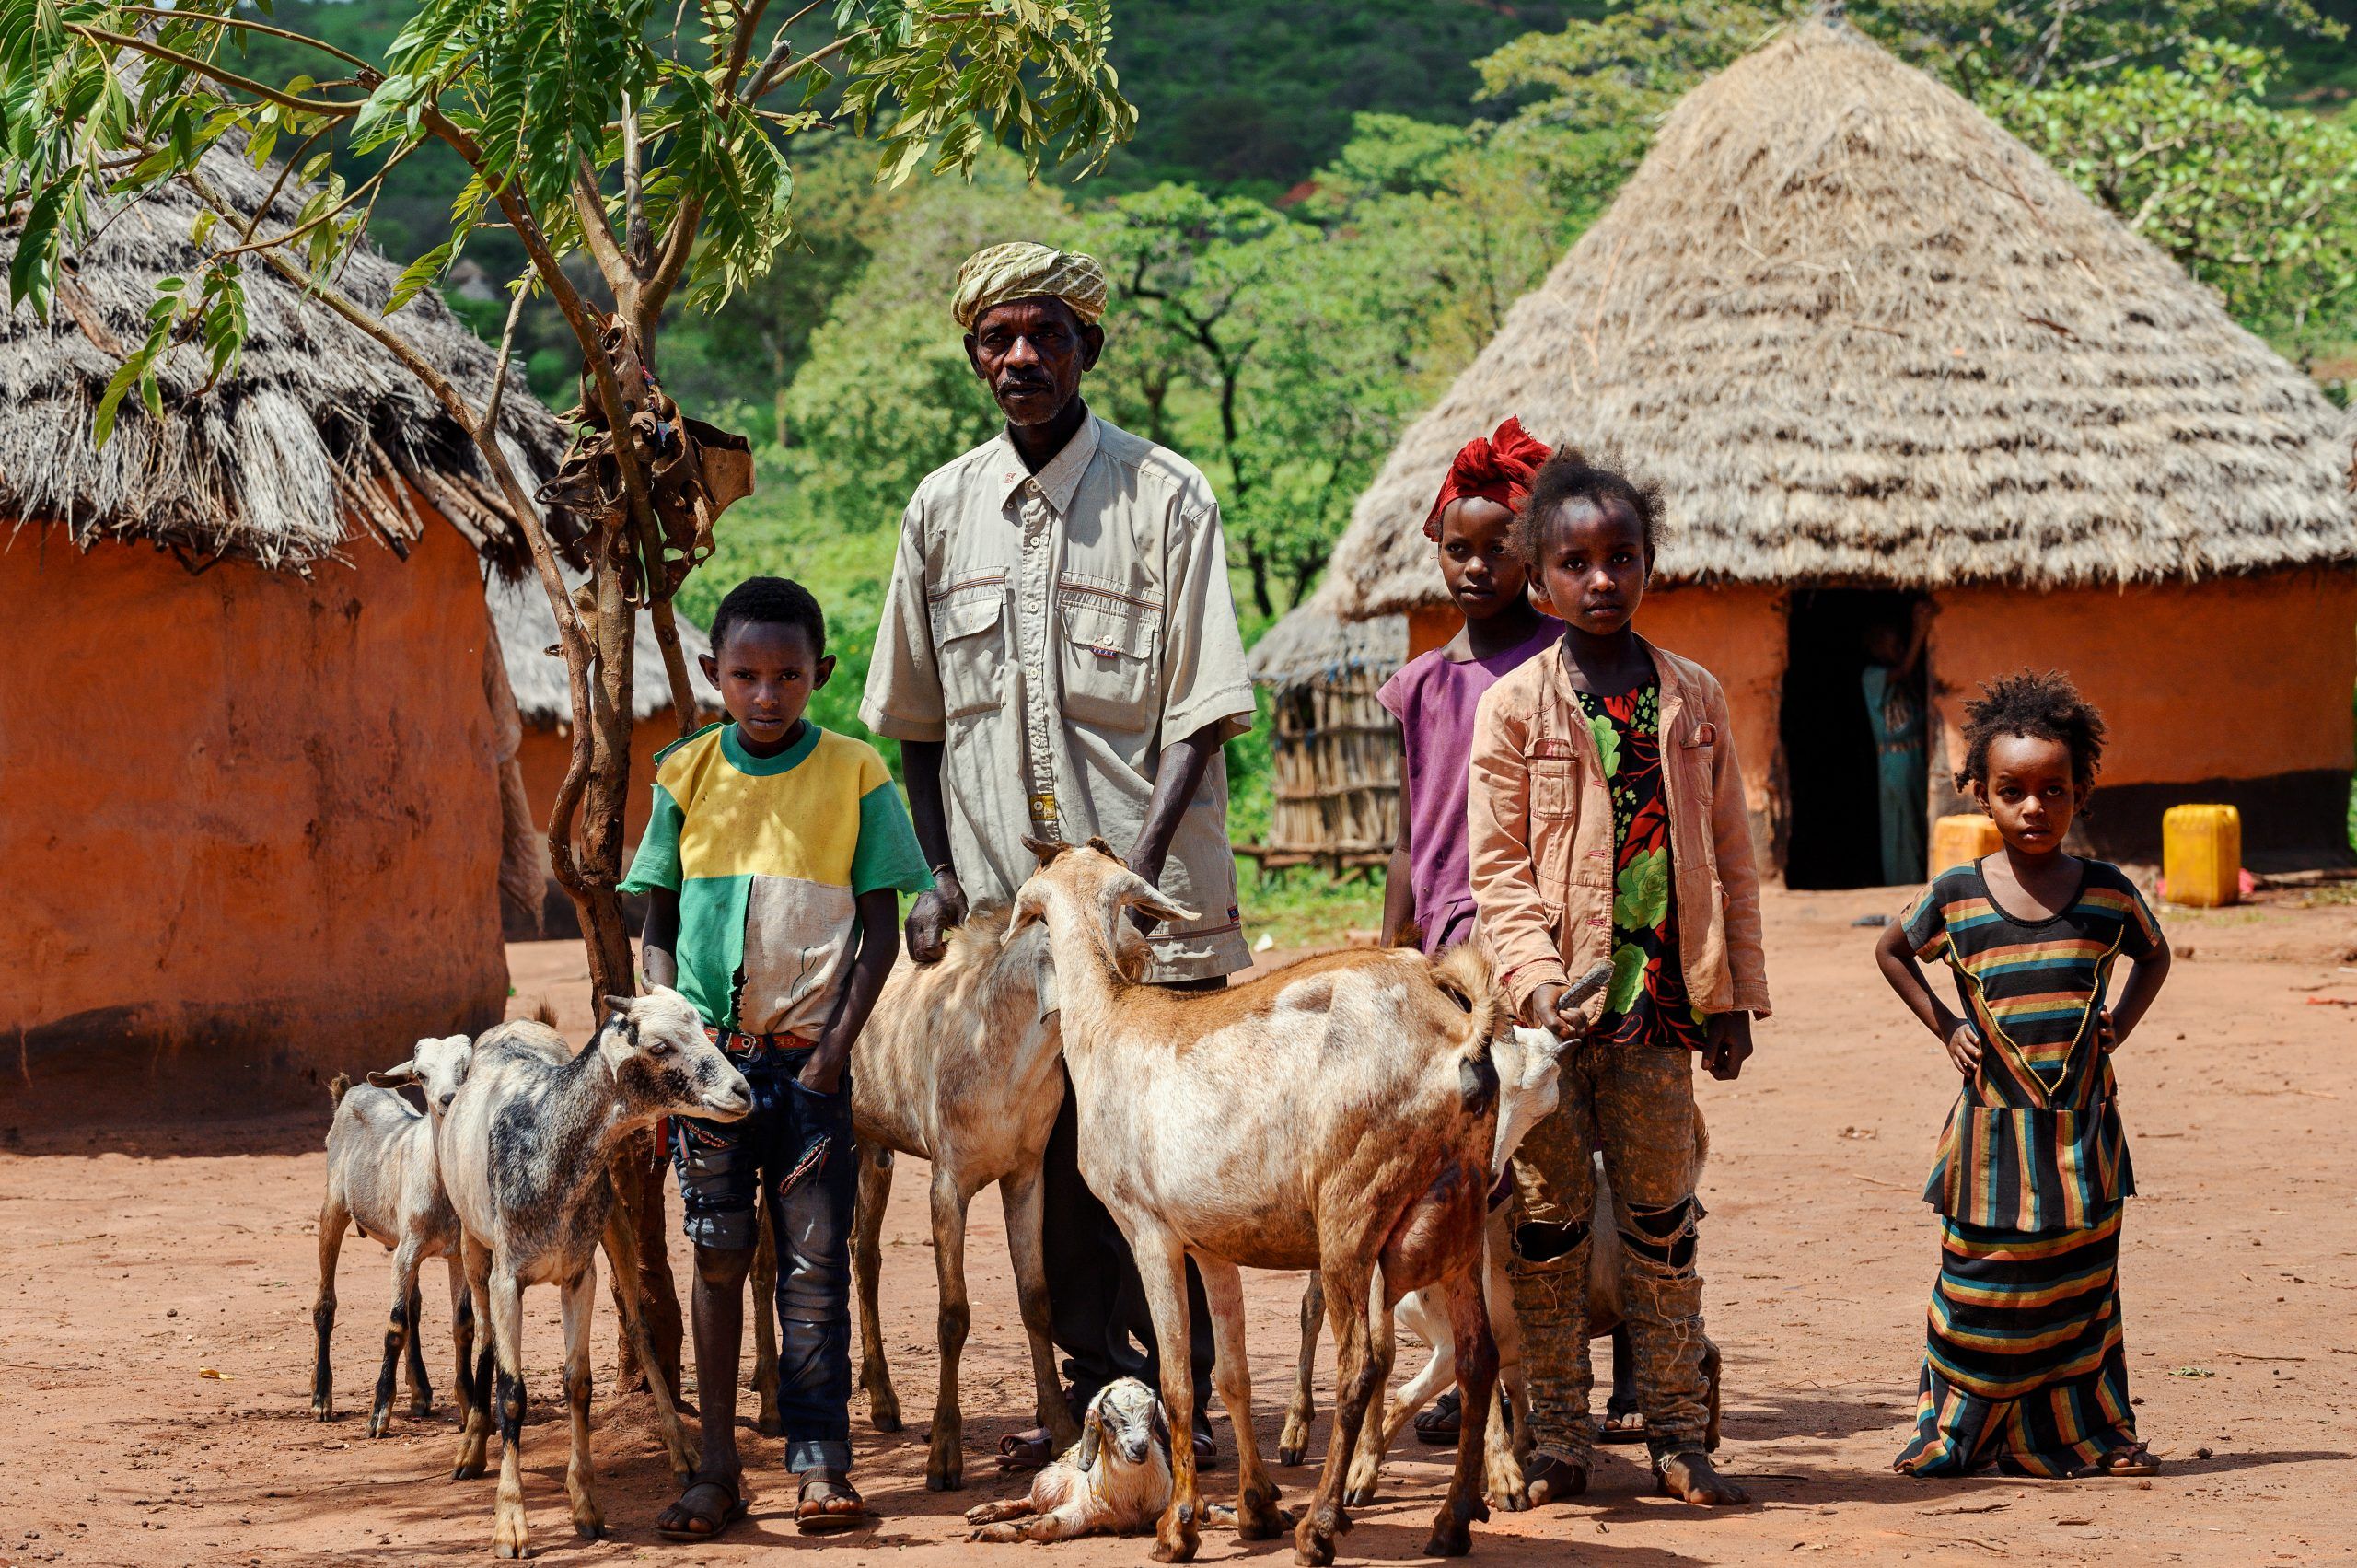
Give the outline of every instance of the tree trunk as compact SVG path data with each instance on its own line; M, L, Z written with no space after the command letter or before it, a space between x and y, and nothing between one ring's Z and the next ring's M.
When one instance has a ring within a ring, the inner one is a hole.
M1273 617L1274 611L1270 588L1270 565L1265 554L1257 545L1248 544L1246 550L1248 569L1256 608L1262 617Z

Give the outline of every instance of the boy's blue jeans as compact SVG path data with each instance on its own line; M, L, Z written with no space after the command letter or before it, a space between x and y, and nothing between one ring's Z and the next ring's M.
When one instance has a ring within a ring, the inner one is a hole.
M848 1406L851 1392L849 1245L857 1174L848 1068L837 1093L820 1096L797 1081L811 1050L764 1048L728 1053L752 1091L753 1109L742 1121L722 1123L682 1118L672 1122L672 1155L682 1194L685 1233L698 1248L748 1251L756 1245L756 1197L766 1188L777 1260L776 1307L780 1322L779 1400L791 1472L825 1468L846 1473L851 1466Z

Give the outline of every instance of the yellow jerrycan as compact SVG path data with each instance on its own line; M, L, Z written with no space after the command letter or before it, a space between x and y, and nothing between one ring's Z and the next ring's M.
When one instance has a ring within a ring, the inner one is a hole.
M2235 903L2239 895L2241 833L2238 809L2235 806L2188 804L2171 807L2163 814L2164 896L2171 903L2195 907L2217 907Z
M1976 862L1997 851L2003 843L1995 822L1986 815L1972 813L1939 817L1934 823L1929 851L1928 877L1934 878L1954 866Z

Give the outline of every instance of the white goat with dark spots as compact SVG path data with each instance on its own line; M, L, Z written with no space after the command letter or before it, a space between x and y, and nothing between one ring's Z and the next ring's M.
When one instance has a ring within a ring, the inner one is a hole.
M472 1319L459 1257L459 1224L439 1180L432 1131L464 1080L471 1054L471 1040L460 1035L419 1040L411 1058L395 1068L368 1074L368 1086L354 1087L339 1074L330 1086L335 1108L326 1140L327 1183L319 1225L319 1289L313 1310L316 1349L312 1410L323 1421L332 1415L331 1340L337 1302L334 1281L343 1237L348 1225L393 1252L393 1294L368 1429L370 1437L383 1436L389 1426L398 1365L406 1351L412 1417L429 1413L433 1397L421 1350L419 1269L429 1257L447 1259L460 1406L470 1401ZM413 1083L423 1088L428 1110L422 1116L398 1090Z
M497 1367L496 1389L503 1453L494 1518L493 1551L504 1558L528 1555L529 1539L522 1503L519 1442L526 1403L520 1365L521 1291L527 1284L552 1283L561 1290L571 1445L566 1481L575 1529L586 1539L598 1539L605 1527L594 1493L588 1419L590 1326L595 1295L594 1257L616 1200L608 1167L621 1141L668 1114L732 1121L746 1115L753 1103L747 1081L707 1038L694 1007L675 991L657 986L645 997L607 999L607 1016L586 1047L571 1056L556 1031L533 1021L504 1024L479 1039L470 1074L443 1121L437 1144L445 1184L462 1225L465 1266L478 1317L488 1323ZM483 1468L491 1416L485 1369L480 1362L454 1476L480 1476ZM651 1377L675 1474L685 1476L693 1467L666 1386ZM644 1365L655 1365L634 1317L627 1322Z

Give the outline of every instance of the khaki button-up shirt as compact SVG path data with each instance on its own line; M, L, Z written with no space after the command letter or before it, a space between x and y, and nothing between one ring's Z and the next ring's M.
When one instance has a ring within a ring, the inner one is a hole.
M1037 864L1020 842L1025 834L1077 842L1098 834L1127 854L1142 827L1164 746L1215 723L1222 741L1248 731L1255 710L1229 587L1219 508L1203 476L1178 455L1091 416L1059 454L1033 476L1004 433L928 476L908 506L860 713L872 731L904 740L945 742L942 779L957 873L972 899L1009 899ZM1225 761L1216 755L1173 837L1160 887L1198 920L1155 929L1151 981L1224 975L1248 967L1227 828Z

